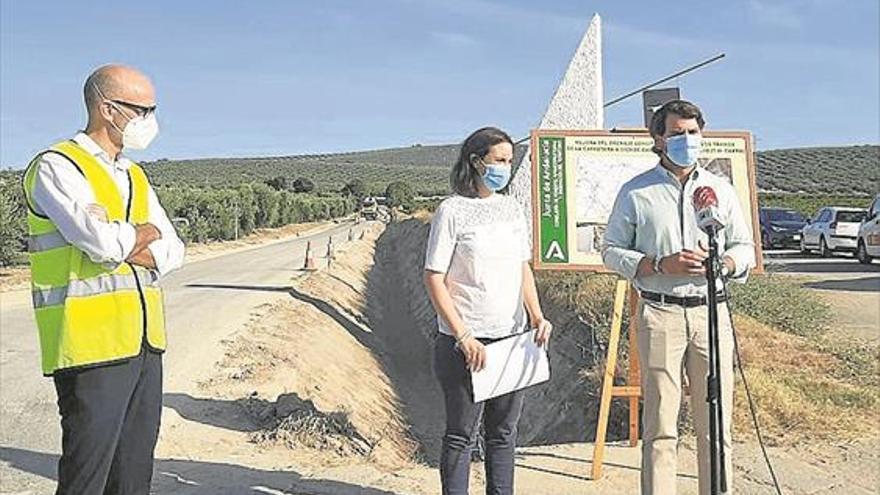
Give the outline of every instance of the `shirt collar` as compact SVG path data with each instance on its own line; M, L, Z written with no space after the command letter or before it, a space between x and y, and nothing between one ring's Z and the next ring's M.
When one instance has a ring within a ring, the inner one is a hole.
M665 168L659 161L655 168L657 171L665 177L670 178L675 181L678 182L677 176L669 170ZM701 168L698 164L691 173L690 179L695 180L699 179L701 171Z
M132 163L129 159L120 153L115 162L111 160L109 154L100 147L93 139L83 132L78 132L72 140L88 152L99 159L105 165L121 171L126 171L131 167Z

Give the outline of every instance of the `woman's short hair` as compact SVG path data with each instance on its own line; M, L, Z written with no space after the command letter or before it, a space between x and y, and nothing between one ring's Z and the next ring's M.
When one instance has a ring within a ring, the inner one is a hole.
M475 131L465 139L461 146L459 156L452 169L450 176L450 183L452 191L460 196L473 197L478 196L478 185L482 179L482 169L479 161L487 155L492 146L505 142L514 147L513 139L505 132L495 127L485 127Z

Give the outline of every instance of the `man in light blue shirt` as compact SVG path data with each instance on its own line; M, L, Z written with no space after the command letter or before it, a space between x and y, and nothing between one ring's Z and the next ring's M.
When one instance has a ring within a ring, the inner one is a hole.
M752 234L742 214L734 188L728 180L700 167L697 162L704 121L700 108L689 102L678 100L666 104L654 114L650 128L659 162L656 167L632 179L621 188L609 219L603 247L603 261L607 267L632 281L640 293L637 342L642 373L643 415L642 495L666 495L676 493L678 419L682 388L682 364L687 374L698 447L700 494L709 494L710 477L708 418L706 395L708 368L707 284L704 262L707 257L708 236L698 227L692 200L695 190L702 186L711 187L717 195L719 216L725 226L717 235L723 275L743 282L755 263ZM719 329L723 418L728 489L732 492L732 473L730 435L733 389L733 339L726 305L719 296Z

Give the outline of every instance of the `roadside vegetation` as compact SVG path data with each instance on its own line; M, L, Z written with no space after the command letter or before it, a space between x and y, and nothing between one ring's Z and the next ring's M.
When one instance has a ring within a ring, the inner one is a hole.
M275 227L291 223L329 219L356 211L360 199L366 196L388 196L394 206L432 210L443 196L448 194L448 172L458 153L457 145L414 145L409 147L357 152L254 158L215 158L191 160L159 160L143 165L172 217L179 218L180 233L186 240L199 242L234 239L261 227ZM811 216L821 206L867 206L873 194L880 190L880 146L851 146L831 148L805 148L757 152L759 200L760 206L785 206ZM23 262L25 227L20 169L0 171L0 267ZM517 163L523 156L527 147L517 146L515 156Z
M762 151L757 153L757 181L760 191L772 192L829 195L872 196L880 190L880 145L861 145L856 146L798 148Z
M187 242L205 242L238 239L249 234L258 228L280 227L289 224L320 221L346 216L357 209L358 200L350 195L335 193L316 194L277 190L264 183L254 183L225 188L173 187L156 187L157 193L169 217L173 219L180 235ZM26 262L26 205L20 183L20 173L3 172L0 176L0 266L7 266Z
M852 440L877 433L876 411L880 404L880 349L876 346L829 338L826 332L834 324L830 309L816 294L802 287L803 281L779 275L754 276L746 285L733 288L734 307L745 369L758 407L760 421L774 443L791 444L806 440ZM742 434L753 435L747 408L738 406L734 422ZM743 390L737 389L737 402L745 407Z
M6 266L12 264L21 263L24 259L24 255L26 228L26 211L22 194L15 192L20 187L16 178L11 174L2 174L0 178L0 266Z
M801 286L802 281L788 277L769 275L755 275L744 285L732 285L733 305L741 353L764 433L772 444L793 445L803 441L835 439L850 440L877 432L876 412L880 404L880 358L877 347L829 339L824 335L833 322L830 309L819 297ZM615 277L603 274L539 272L538 283L542 297L557 310L576 313L582 331L588 333L593 348L584 350L585 365L583 375L588 388L599 391L604 370L611 320ZM752 437L754 433L742 384L737 371L734 425L738 439ZM626 401L613 401L609 432L626 432ZM621 336L617 381L623 385L630 356L625 331ZM627 328L630 317L627 310L623 329Z

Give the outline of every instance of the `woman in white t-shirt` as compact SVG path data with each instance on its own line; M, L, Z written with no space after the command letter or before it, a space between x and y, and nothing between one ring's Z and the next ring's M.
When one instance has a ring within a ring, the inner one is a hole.
M487 495L512 495L517 425L523 402L523 390L477 403L473 402L470 371L480 371L487 364L484 344L537 327L536 341L543 346L549 338L553 326L543 317L529 261L530 255L526 221L520 206L513 198L497 193L509 183L514 146L508 134L496 128L486 127L476 131L465 140L451 174L451 185L455 194L441 203L433 218L426 256L425 283L438 316L439 333L434 349L434 368L444 394L446 414L446 428L442 444L440 471L444 495L467 495L472 448L482 416L485 430Z

